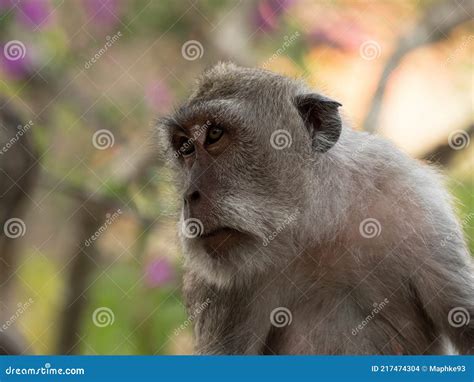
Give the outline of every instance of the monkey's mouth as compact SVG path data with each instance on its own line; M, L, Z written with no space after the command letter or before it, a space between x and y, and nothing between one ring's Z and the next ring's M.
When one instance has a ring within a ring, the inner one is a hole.
M208 232L204 232L198 239L202 240L203 245L207 252L212 256L217 256L226 252L233 247L234 247L244 240L248 236L242 232L232 228L226 227L220 227Z
M205 239L214 237L222 235L230 235L234 233L239 231L236 230L228 227L220 227L213 230L207 232L203 232L200 236L200 238Z

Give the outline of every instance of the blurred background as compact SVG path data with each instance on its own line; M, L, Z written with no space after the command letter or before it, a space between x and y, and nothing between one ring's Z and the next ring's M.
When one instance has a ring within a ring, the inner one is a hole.
M0 0L0 336L0 352L20 352L38 354L187 354L192 352L192 317L187 316L181 298L181 256L176 234L177 196L170 180L172 175L161 160L150 134L156 117L167 113L188 95L196 76L205 68L225 59L242 65L257 66L301 78L343 104L343 113L355 129L372 131L387 137L410 155L437 164L447 175L447 184L457 198L456 207L472 251L474 247L473 152L473 21L473 2L460 0L345 1L263 0L254 1L54 0Z

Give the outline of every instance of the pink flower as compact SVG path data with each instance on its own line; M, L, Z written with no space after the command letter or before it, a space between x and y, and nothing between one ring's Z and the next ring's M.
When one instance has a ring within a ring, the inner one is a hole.
M33 72L33 66L29 54L30 53L27 47L22 43L14 41L4 44L0 44L0 70L7 75L9 79L17 80L25 78Z
M277 29L278 19L282 13L290 7L294 0L261 0L258 4L257 8L253 17L256 26L265 31L272 31Z
M161 112L167 111L170 107L172 103L172 95L167 85L163 82L159 81L156 81L147 87L146 92L146 98L149 104L154 111Z
M46 25L50 19L50 15L52 11L48 0L23 0L18 3L18 10L17 14L19 21L28 26L39 27Z
M146 284L150 287L158 287L163 286L172 282L175 278L175 273L174 269L172 265L167 258L158 258L149 263L146 269Z

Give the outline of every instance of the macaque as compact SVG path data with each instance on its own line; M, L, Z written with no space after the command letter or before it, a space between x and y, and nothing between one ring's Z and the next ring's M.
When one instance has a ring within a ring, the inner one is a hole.
M450 197L436 169L410 158L385 139L349 128L340 116L341 103L316 92L303 83L262 69L242 68L230 63L222 63L204 72L190 98L172 115L159 120L158 135L174 168L182 207L179 229L185 260L184 292L190 314L205 301L210 301L193 319L197 354L445 354L451 349L463 354L474 354L474 281L472 261L463 238L462 229L454 214Z

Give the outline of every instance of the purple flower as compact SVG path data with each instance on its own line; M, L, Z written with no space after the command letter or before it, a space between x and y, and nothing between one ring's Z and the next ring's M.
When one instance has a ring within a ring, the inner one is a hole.
M255 26L265 31L272 31L277 29L277 25L278 19L284 11L288 9L293 2L293 0L261 0L258 4L257 8L253 17Z
M116 26L119 22L119 5L117 0L86 0L84 4L87 13L90 20L95 24L105 28L106 29L111 29Z
M19 21L28 26L39 27L46 25L50 20L50 16L52 11L48 0L23 0L17 3L18 10L17 13Z
M9 78L14 80L23 78L32 73L32 64L28 54L27 49L23 43L17 40L13 40L4 44L0 44L0 68Z
M175 279L175 273L174 269L172 265L167 258L158 258L149 263L146 269L146 284L150 287L159 287L168 284Z

